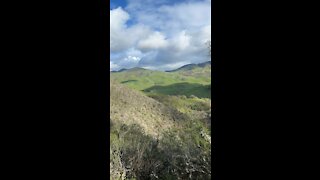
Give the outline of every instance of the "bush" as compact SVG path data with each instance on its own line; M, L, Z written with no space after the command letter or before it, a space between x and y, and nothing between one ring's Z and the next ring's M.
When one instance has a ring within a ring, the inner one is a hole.
M110 171L111 175L111 179L125 178L130 179L134 178L143 180L144 179L211 179L211 149L210 142L203 137L203 131L209 134L203 125L198 121L191 121L184 124L185 127L180 129L178 128L165 132L160 140L147 135L143 132L142 128L137 125L128 126L124 125L115 130L111 134L110 160L112 165Z

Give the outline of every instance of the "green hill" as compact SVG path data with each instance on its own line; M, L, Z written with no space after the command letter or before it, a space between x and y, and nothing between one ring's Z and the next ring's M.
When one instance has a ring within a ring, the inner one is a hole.
M138 90L140 90L146 93L153 93L169 95L184 95L189 96L194 95L200 97L211 98L211 62L207 62L199 64L193 64L184 66L173 71L167 72L149 70L141 68L135 68L127 70L122 70L118 72L111 72L111 80L124 84L129 87Z
M206 62L198 64L188 64L177 69L169 71L165 71L167 72L176 73L187 76L198 77L198 78L202 77L206 78L211 77L211 61L207 61L209 62Z

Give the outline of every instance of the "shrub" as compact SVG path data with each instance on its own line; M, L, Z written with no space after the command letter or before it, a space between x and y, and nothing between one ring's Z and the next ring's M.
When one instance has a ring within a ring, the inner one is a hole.
M177 128L166 132L161 139L157 139L145 134L140 126L136 125L124 125L113 131L111 136L110 159L113 169L110 170L113 178L142 179L210 179L211 175L211 149L210 142L203 137L203 132L208 133L203 124L199 121L191 121L189 122L185 122L183 128Z

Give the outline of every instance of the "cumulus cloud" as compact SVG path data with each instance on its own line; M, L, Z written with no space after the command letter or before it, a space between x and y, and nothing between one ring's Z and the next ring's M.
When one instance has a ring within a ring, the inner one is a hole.
M130 19L130 15L124 10L120 7L118 8L110 11L110 48L111 52L116 52L123 51L130 48L134 46L136 41L144 37L146 33L147 35L150 31L148 27L141 24L139 24L129 27L126 24L129 19Z
M111 61L110 62L110 67L111 71L113 69L118 69L119 67L119 66L115 64Z
M157 49L162 49L167 47L168 46L168 42L166 41L165 37L162 33L158 32L155 32L151 34L146 38L141 40L138 44L138 48L143 51L145 51Z
M114 70L124 68L129 68L138 66L151 69L168 70L176 68L189 63L198 63L210 60L208 54L208 50L206 46L206 42L211 39L211 6L210 1L198 1L192 0L173 3L167 0L152 1L150 0L129 0L127 7L110 10L110 48L111 52L110 67Z

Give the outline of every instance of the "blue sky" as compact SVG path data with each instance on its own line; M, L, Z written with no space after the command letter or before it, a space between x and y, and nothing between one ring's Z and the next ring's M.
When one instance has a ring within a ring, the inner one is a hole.
M127 3L126 4L126 0L111 0L110 3L110 9L113 9L120 6L121 7L125 7Z
M120 6L121 7L126 7L127 3L127 0L111 0L110 3L110 9L113 9ZM165 1L161 0L158 0L158 3L161 4L165 4L170 5L179 3L183 2L187 2L187 0L169 0ZM154 0L156 4L157 3L156 0ZM189 1L190 3L190 0Z
M111 70L116 70L124 68L141 67L158 70L167 70L174 69L186 64L193 63L198 63L210 60L206 46L206 42L211 39L211 0L157 0L110 0L110 64Z

